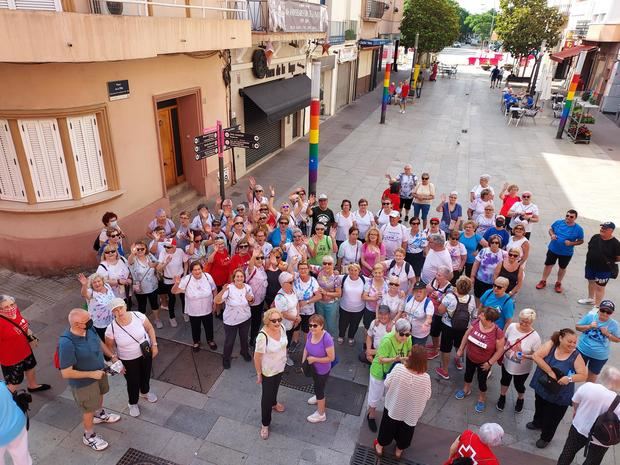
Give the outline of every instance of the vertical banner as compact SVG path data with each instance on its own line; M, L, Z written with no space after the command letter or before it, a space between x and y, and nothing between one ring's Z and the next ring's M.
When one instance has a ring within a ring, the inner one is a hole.
M389 91L391 68L391 64L387 62L386 66L384 78L384 85L382 105L381 113L380 124L385 124L385 119L387 110L387 106L389 101Z
M317 61L312 62L311 89L310 120L309 143L309 167L308 190L308 195L312 194L316 195L318 178L319 152L319 134L320 112L320 91L321 63Z
M570 83L563 110L556 135L556 139L561 139L562 135L571 112L576 90L579 82L582 69L588 52L582 51L579 55L574 74Z

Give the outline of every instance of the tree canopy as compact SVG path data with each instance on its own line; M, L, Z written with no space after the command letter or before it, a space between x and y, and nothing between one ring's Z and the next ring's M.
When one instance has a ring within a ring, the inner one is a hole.
M485 41L489 40L492 26L493 22L493 17L498 13L492 9L484 13L471 15L470 15L465 19L465 23L471 30L471 31L479 36L480 40Z
M540 49L542 42L546 41L547 46L554 46L560 38L560 32L565 20L556 7L547 7L547 0L500 0L500 12L496 18L496 25L494 29L503 42L503 48L516 57L526 56L537 53Z
M401 25L401 43L407 47L414 47L416 33L419 33L419 52L437 52L450 45L458 38L460 30L458 6L450 0L406 0Z

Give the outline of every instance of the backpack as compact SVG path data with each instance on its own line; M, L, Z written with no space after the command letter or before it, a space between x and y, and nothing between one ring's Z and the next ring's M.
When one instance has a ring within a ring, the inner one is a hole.
M451 318L450 319L453 330L460 331L468 330L467 329L470 320L469 305L471 299L471 295L467 296L470 297L466 303L461 303L455 293L452 293L456 300L456 308Z
M431 299L427 297L426 296L423 308L425 314L429 303L431 302ZM408 295L405 302L405 305L413 299L415 297L412 295Z
M405 267L405 271L407 275L408 275L411 269L411 264L405 261L404 263ZM392 260L389 265L388 270L388 271L392 269L395 265L396 264L395 260Z
M593 438L600 442L603 446L612 446L620 443L620 421L618 417L614 412L620 402L620 395L616 395L614 400L607 410L599 415L596 419L589 433L588 440L589 444Z
M99 236L98 234L93 244L93 249L98 253L101 247L101 245Z
M347 274L345 274L342 279L341 282L341 288L344 288L344 284L347 279L348 279L349 275ZM362 281L362 282L365 286L366 281L364 276L360 274L359 277Z
M53 363L55 368L59 370L62 368L60 368L59 351L59 344L57 344L55 351L53 355ZM59 337L64 337L70 340L70 339L65 336L61 336Z

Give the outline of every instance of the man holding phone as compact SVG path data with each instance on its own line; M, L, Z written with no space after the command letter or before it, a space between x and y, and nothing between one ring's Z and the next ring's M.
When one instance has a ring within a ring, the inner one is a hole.
M92 321L88 312L82 309L72 309L69 314L68 318L70 326L59 338L58 352L61 374L63 378L68 379L74 398L83 415L84 434L82 439L85 445L96 451L102 451L108 447L108 442L94 432L94 424L105 423L114 423L120 420L120 415L106 412L102 407L103 401L103 395L109 391L104 354L116 363L119 359L105 345L94 331Z

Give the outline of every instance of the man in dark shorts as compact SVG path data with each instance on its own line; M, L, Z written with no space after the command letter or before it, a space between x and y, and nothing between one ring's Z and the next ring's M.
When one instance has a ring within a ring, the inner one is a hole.
M311 235L315 234L315 228L318 222L324 225L327 231L335 223L335 218L332 210L328 208L328 198L326 194L323 193L318 196L318 206L314 200L314 195L310 195L309 199L310 203L306 212L309 217L312 217L312 222Z
M584 240L584 233L582 227L575 222L578 215L576 210L571 209L567 212L564 220L558 220L553 223L549 229L548 233L551 239L546 256L545 265L541 279L535 287L540 290L546 287L547 280L556 261L559 267L557 278L554 288L555 292L562 293L562 288L561 283L566 273L566 269L574 253L574 247L583 244Z
M600 225L600 233L593 236L588 243L588 251L586 256L585 273L585 277L588 281L588 297L578 300L578 304L587 305L593 304L596 309L600 303L604 298L605 292L605 287L610 279L616 279L618 272L618 267L617 262L620 261L620 241L612 235L616 225L612 222L605 222Z

